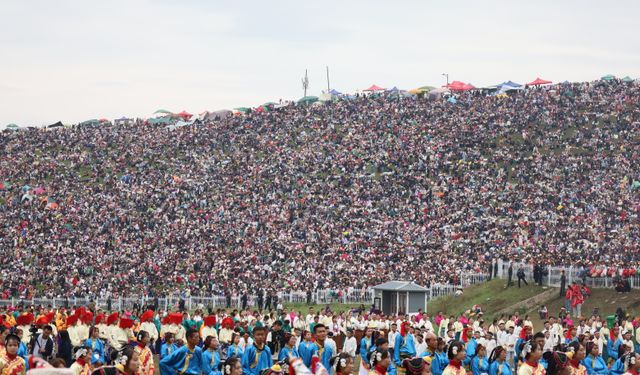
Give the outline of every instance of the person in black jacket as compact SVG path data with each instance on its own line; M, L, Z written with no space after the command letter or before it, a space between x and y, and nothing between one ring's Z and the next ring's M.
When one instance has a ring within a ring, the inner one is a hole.
M53 344L52 334L53 330L50 325L45 325L42 330L42 333L38 335L33 337L31 340L30 346L32 349L31 353L33 356L42 358L46 360L50 360L53 353L53 349L54 343Z
M64 360L67 368L70 367L73 362L72 357L72 346L69 333L65 330L59 332L60 342L59 341L58 352L57 357Z

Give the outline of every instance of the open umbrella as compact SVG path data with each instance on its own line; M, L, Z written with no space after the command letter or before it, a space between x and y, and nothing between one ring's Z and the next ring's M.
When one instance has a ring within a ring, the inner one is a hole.
M241 113L245 114L251 111L251 108L247 107L238 107L233 109Z
M615 77L615 76L611 74L608 74L606 75L602 77L601 76L601 80L606 81L610 81L616 78Z
M622 81L625 82L633 82L633 79L631 77L627 76L626 75L623 79L622 77Z
M11 130L16 130L20 127L16 124L12 123L5 126L7 127L4 128Z
M316 96L306 96L298 100L298 103L303 104L311 104L318 101L320 99Z

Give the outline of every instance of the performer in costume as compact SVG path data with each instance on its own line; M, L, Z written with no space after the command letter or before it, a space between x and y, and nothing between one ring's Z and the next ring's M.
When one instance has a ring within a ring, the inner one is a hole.
M20 338L17 336L12 334L8 334L4 341L6 351L2 357L0 357L0 375L26 375L26 364L23 358L17 355L20 342Z
M242 358L244 351L239 345L241 337L239 333L234 332L231 340L232 344L227 347L227 352L226 354L227 358L230 357L235 356L239 358Z
M578 342L573 342L568 346L570 351L566 354L570 358L569 363L569 367L572 375L587 375L587 371L585 367L581 362L585 359L586 351L584 346Z
M5 341L10 332L8 328L7 329L4 325L0 325L0 358L4 357L6 353L6 348Z
M315 343L318 349L317 354L322 365L327 369L331 368L330 360L333 356L333 348L325 345L325 341L327 336L327 327L323 324L319 323L314 326Z
M407 358L412 358L416 356L416 352L415 345L413 337L409 332L410 326L409 322L406 321L401 324L400 330L400 334L396 335L393 355L396 368L399 375L404 375L404 368L402 368L402 361Z
M234 356L227 358L221 367L221 371L223 375L243 375L242 367L240 358Z
M352 357L347 353L343 352L337 356L332 359L332 365L334 369L334 373L337 375L352 375L354 367L354 361Z
M140 317L140 329L148 333L149 335L149 348L153 348L154 343L158 340L159 334L156 326L154 322L154 312L151 310L146 310Z
M476 355L478 342L476 336L479 336L479 332L474 333L472 327L469 326L464 329L463 334L463 342L465 342L466 348L466 356L463 362L464 365L470 365L473 359Z
M378 348L369 354L369 365L371 369L368 375L386 375L388 367L391 365L391 358L390 354L388 350Z
M103 341L101 342L106 343L108 342L109 334L109 327L106 323L106 315L103 313L101 313L96 315L95 322L95 327L97 327L99 331L99 338Z
M131 329L133 325L133 320L124 317L119 320L118 325L112 327L110 332L111 334L109 343L112 348L117 351L120 351L124 346L128 344L133 337Z
M91 348L92 354L90 362L93 367L99 367L106 364L104 342L99 338L100 334L100 331L98 327L92 327L90 330L91 334L89 338L83 343L85 347Z
M505 348L501 346L497 346L492 352L489 359L490 364L489 369L489 375L512 375L513 372L507 360L507 352Z
M370 370L369 364L367 359L370 352L371 352L374 345L373 331L372 328L367 328L363 337L360 342L360 351L359 351L361 358L361 363L359 367L359 375L367 375Z
M622 357L629 352L630 352L631 349L625 345L624 344L620 344L618 348L618 358L614 363L609 370L610 374L613 375L622 375L625 371L624 362Z
M432 374L431 370L431 366L433 361L433 357L429 356L425 356L421 357L417 357L412 359L407 359L403 360L403 367L407 375L425 375ZM392 364L388 367L391 368Z
M568 368L569 364L569 358L565 353L557 351L553 352L545 352L543 356L548 363L548 367L546 371L549 375L570 375L572 371Z
M481 344L477 344L473 359L471 361L471 370L473 375L487 375L489 371L489 364L486 352L486 348Z
M542 357L543 351L542 353L543 348L538 345L535 341L531 340L526 342L522 344L520 348L521 358L524 362L518 369L518 375L545 375L546 371L539 363L539 361Z
M93 313L84 309L82 311L82 315L79 315L79 323L77 326L77 333L82 345L86 339L90 336L90 328L93 324Z
M626 370L624 374L625 375L637 375L639 374L640 366L640 359L636 353L630 352L624 357L625 368Z
M520 348L522 348L524 343L532 339L530 331L532 327L525 325L521 329L519 338L516 341L514 347L514 353L513 364L514 368L518 368L519 362L521 359L521 355Z
M23 334L21 337L21 341L25 346L29 343L30 339L30 335L24 333L28 333L32 323L34 322L34 315L31 313L26 313L21 315L16 318L16 325L15 330L22 330Z
M434 358L431 364L431 370L433 375L441 375L446 367L449 363L449 361L446 350L445 351L446 346L445 339L438 336L437 341L437 347Z
M218 351L219 347L219 343L217 337L211 336L207 336L204 342L203 361L203 375L220 375L219 367L221 362L220 355Z
M24 336L28 336L30 335L25 335L23 330L21 329L23 328L16 328L15 333L20 339L19 347L17 355L24 359L25 363L26 369L29 370L28 363L28 355L29 355L27 346L24 342Z
M232 337L234 333L233 329L235 325L233 318L228 316L221 320L221 328L219 336L219 340L222 346L223 350L227 348L232 342Z
M298 348L298 352L303 361L304 365L309 368L311 367L311 362L314 355L316 355L318 348L316 344L311 341L312 336L309 331L303 331L303 341L299 344Z
M139 360L139 369L137 375L154 375L155 371L155 365L154 361L153 354L150 348L150 342L151 338L148 332L144 330L140 330L136 336L137 344L134 351L138 354Z
M449 363L443 372L443 375L466 375L466 369L461 365L466 355L464 343L460 341L452 341L447 351L447 356L449 360Z
M166 332L164 336L164 342L161 347L160 355L160 359L164 358L164 357L168 356L178 349L177 345L175 343L175 338L174 334L170 332Z
M203 361L203 353L200 347L197 346L200 340L199 332L195 330L189 330L186 334L187 339L185 345L176 350L171 354L163 358L160 362L160 371L161 375L176 375L176 373L180 375L200 375L203 371L202 365Z
M253 331L254 337L254 343L246 348L242 358L243 375L259 375L262 370L270 368L273 364L272 355L269 347L265 345L266 335L266 327L255 327Z
M586 344L586 349L587 355L583 361L583 363L589 375L609 375L609 371L606 363L600 354L598 345L591 341Z
M215 315L209 315L203 319L203 323L200 328L200 336L204 338L211 336L217 338L218 338L218 336L217 331L215 327L216 323L216 319Z
M619 331L619 327L616 326L610 329L610 335L607 341L607 350L609 358L612 358L615 362L619 358L618 354L620 345L622 344L622 340L618 337Z
M286 342L284 347L280 351L278 355L278 361L281 362L291 357L300 357L296 345L297 340L296 336L289 333L285 333L284 335Z
M91 348L83 346L76 350L74 357L75 357L75 362L71 365L70 369L73 371L74 375L90 375L91 373L90 360L91 362Z

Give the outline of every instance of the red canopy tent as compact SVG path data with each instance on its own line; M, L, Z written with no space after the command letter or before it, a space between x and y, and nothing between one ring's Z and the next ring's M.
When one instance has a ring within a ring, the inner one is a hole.
M364 90L365 91L382 91L386 89L375 85L375 84L370 87Z
M527 84L527 85L532 86L538 85L551 84L552 82L553 81L549 81L538 78L535 79L535 80Z
M183 111L175 115L182 118L186 121L190 119L193 115L183 110Z
M446 86L449 90L454 91L466 91L475 88L473 85L464 83L459 81L453 81L453 82Z

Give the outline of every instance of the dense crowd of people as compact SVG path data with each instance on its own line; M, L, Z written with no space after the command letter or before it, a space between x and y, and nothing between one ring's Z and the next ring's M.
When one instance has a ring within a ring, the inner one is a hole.
M640 87L634 83L596 81L531 88L499 97L473 92L459 93L456 103L383 94L340 100L317 106L292 105L169 130L163 126L142 123L4 132L0 135L0 247L7 252L0 275L0 297L161 296L184 291L192 295L238 295L259 289L267 291L363 288L391 279L410 279L424 286L436 282L455 282L461 271L484 272L496 258L548 265L581 264L585 266L637 267L640 261L639 188Z
M28 369L51 368L70 369L69 375L110 374L155 375L158 366L161 375L281 375L286 373L302 375L317 374L351 375L357 370L360 375L404 374L409 375L465 375L468 371L473 375L545 375L637 375L640 359L636 354L640 349L640 316L630 316L621 309L605 320L596 310L591 316L575 316L563 308L555 315L546 315L535 325L527 314L497 315L491 320L486 320L481 306L476 305L457 316L440 313L431 316L420 310L415 314L385 315L374 307L335 312L328 307L315 311L312 306L306 315L294 310L225 310L165 311L153 309L114 312L82 307L54 309L50 307L9 307L0 312L0 372L4 375L21 375Z

